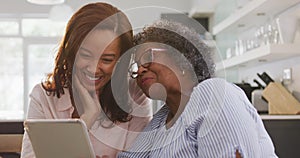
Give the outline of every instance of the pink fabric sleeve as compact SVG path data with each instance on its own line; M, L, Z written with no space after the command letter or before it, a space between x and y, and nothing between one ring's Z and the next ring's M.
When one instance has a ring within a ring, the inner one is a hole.
M30 95L30 101L27 115L27 119L34 119L32 118L40 119L44 119L45 117L42 107L41 102L42 95L41 94L43 93L40 85L36 85L33 89ZM21 158L35 158L35 155L33 151L32 146L27 133L25 132L23 136L22 147L21 154Z

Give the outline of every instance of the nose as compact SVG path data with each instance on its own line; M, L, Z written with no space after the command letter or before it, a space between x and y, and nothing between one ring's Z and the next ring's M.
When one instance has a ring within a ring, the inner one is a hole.
M99 71L100 67L100 63L99 62L97 58L97 60L95 59L96 60L91 60L88 64L87 66L87 70L92 73L97 73L95 72Z
M138 71L137 72L138 76L141 76L148 71L148 68L143 67L145 66L139 65L138 67Z

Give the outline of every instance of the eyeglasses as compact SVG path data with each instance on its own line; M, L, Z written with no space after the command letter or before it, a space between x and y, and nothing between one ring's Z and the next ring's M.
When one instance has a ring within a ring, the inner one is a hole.
M140 60L137 60L130 65L128 71L131 77L131 78L136 79L138 76L138 70L141 65L142 67L146 68L150 67L151 64L154 60L154 53L157 52L161 52L166 51L166 49L158 48L152 48L145 50L145 51L139 59Z

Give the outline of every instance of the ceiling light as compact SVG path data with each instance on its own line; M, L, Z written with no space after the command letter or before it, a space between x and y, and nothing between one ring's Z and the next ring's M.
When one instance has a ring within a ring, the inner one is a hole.
M27 0L29 3L41 5L55 5L64 3L65 0Z

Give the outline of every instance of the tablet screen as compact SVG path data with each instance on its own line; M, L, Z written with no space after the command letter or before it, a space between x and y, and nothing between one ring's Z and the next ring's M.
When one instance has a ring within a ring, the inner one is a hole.
M57 157L66 158L96 158L89 138L87 129L83 121L79 119L46 119L40 120L34 119L30 119L24 121L25 130L28 134L35 154L37 158L59 158Z

